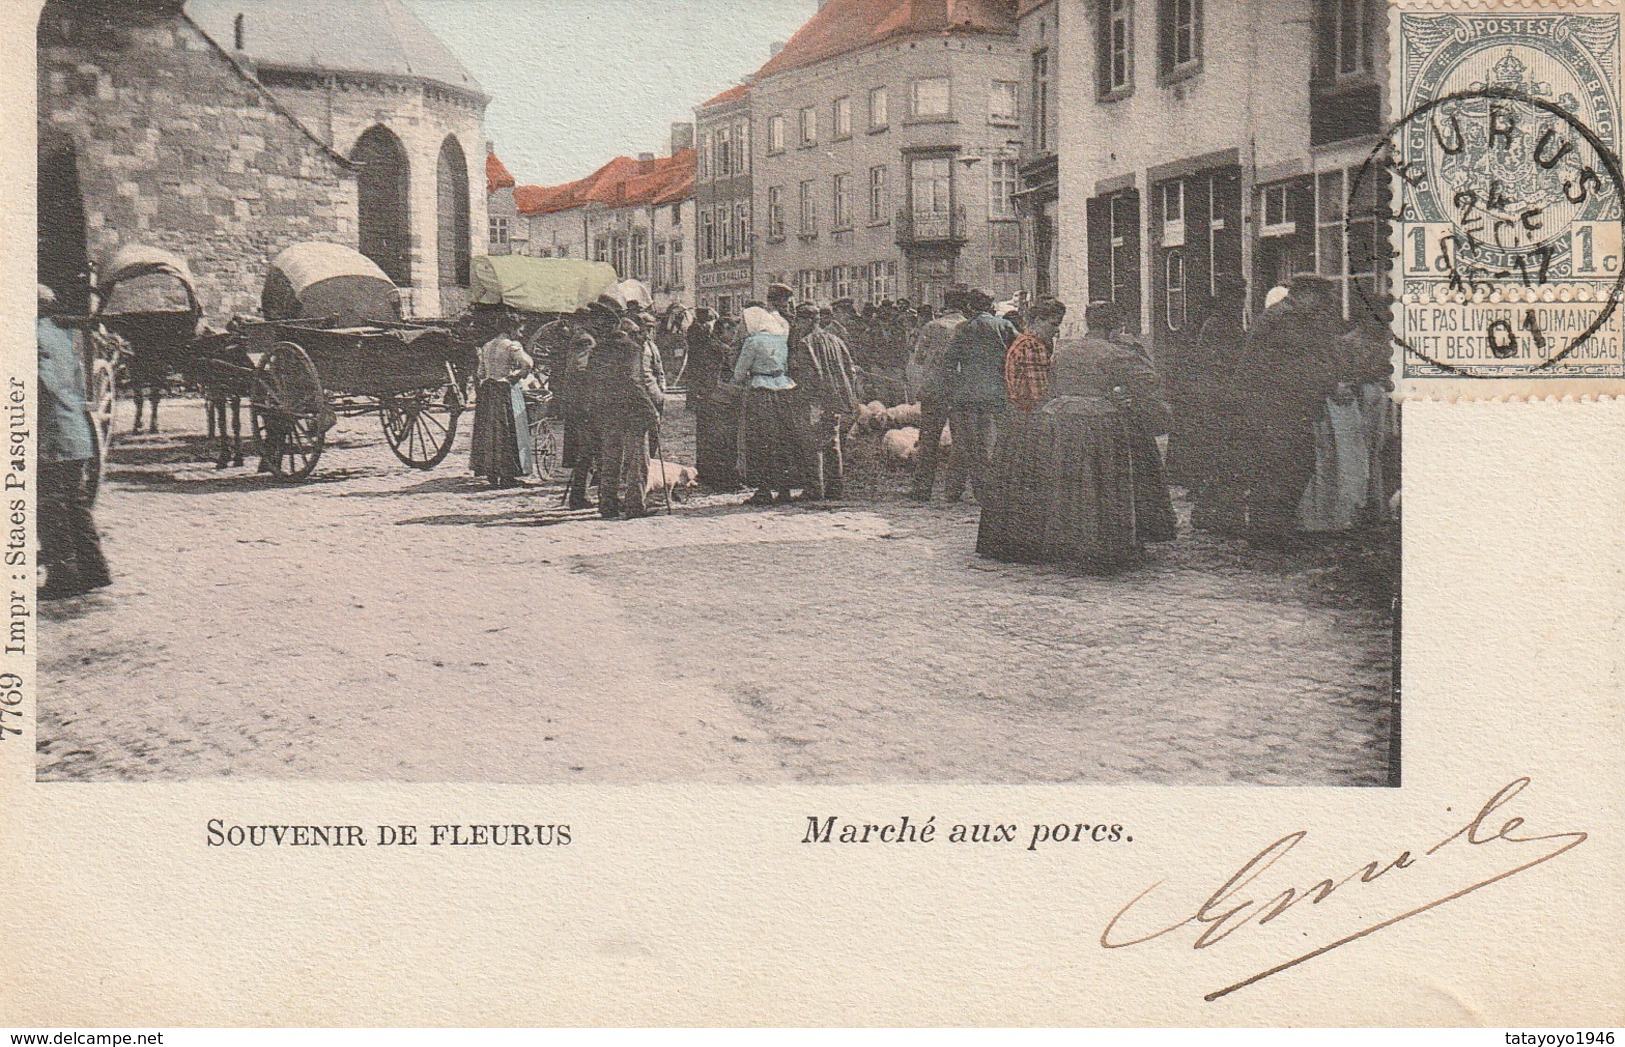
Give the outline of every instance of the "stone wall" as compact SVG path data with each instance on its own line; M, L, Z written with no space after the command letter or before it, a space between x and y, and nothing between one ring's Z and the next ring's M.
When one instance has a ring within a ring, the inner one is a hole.
M329 75L287 71L279 73L262 68L261 77L271 84L277 98L339 153L349 157L361 136L374 126L382 126L397 136L409 162L408 191L412 285L411 308L418 316L451 315L467 304L462 288L439 286L437 170L440 152L448 137L456 139L468 169L471 255L487 254L488 233L485 186L484 99L420 80L363 74Z
M39 33L38 112L43 127L71 137L76 148L91 259L106 259L122 243L143 243L171 250L189 260L208 319L217 326L234 314L255 314L269 260L287 245L308 239L356 245L356 185L352 172L246 76L182 15L123 12L102 16L53 3L43 15Z

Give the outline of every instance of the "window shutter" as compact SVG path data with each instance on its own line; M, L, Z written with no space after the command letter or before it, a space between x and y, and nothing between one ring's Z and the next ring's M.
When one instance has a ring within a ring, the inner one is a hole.
M1140 193L1131 189L1123 192L1118 198L1121 209L1124 244L1124 272L1121 277L1118 304L1131 330L1139 330L1142 288L1141 273L1141 246L1139 222L1140 208Z
M1157 0L1159 73L1165 77L1172 73L1175 63L1176 42L1175 37L1175 14L1173 0Z
M1087 252L1089 298L1091 302L1107 300L1111 297L1110 278L1110 243L1108 214L1109 198L1096 197L1086 200Z

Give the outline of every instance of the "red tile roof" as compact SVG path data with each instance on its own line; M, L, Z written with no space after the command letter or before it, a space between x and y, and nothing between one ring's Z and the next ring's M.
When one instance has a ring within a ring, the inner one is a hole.
M808 66L894 38L938 34L988 34L1011 35L1015 33L1015 0L830 0L803 25L783 48L756 73L760 78Z
M520 186L515 189L515 207L522 214L549 214L572 209L590 203L600 203L612 208L628 206L653 205L681 202L691 197L695 174L696 154L692 148L682 150L672 156L645 161L623 156L617 157L583 179L553 187Z
M749 92L749 84L741 84L730 88L703 102L699 108L706 108L738 100L746 96Z
M504 188L514 188L517 182L500 159L493 152L488 152L486 160L486 168L487 190L488 194Z

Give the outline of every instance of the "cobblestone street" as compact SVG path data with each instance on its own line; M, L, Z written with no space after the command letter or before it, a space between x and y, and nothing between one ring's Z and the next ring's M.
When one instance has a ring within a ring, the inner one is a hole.
M1287 556L1189 531L1138 569L1110 578L982 561L973 554L976 508L905 502L902 474L869 474L849 504L745 509L739 495L691 497L671 515L618 524L561 509L559 485L492 491L467 474L466 430L453 457L433 473L411 471L393 460L372 418L344 419L310 483L283 487L242 468L216 472L203 450L202 412L196 403L165 403L165 434L120 438L97 512L117 583L100 594L42 608L38 766L42 780L289 778L316 780L714 782L1027 781L1380 785L1389 779L1391 663L1383 549L1347 540ZM677 459L691 461L692 432L668 432ZM668 425L679 431L691 421L674 403Z

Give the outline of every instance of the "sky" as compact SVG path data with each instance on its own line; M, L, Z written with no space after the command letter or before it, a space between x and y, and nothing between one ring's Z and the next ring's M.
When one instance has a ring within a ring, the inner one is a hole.
M816 10L817 0L404 0L409 8L448 46L492 98L486 113L486 135L519 184L556 184L582 177L617 155L667 154L671 122L693 120L693 107L745 78L768 60L770 42L787 40Z

